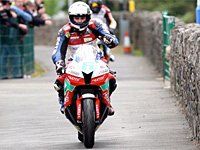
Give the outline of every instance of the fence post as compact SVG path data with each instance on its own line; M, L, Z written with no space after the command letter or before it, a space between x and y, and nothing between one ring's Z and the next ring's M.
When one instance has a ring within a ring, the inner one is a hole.
M170 33L171 29L175 26L175 17L173 16L168 16L168 12L164 11L165 12L162 12L163 28L163 57L164 73L164 78L165 80L169 80L170 81L169 65L169 61L167 60L166 53L166 49L169 45L170 47Z

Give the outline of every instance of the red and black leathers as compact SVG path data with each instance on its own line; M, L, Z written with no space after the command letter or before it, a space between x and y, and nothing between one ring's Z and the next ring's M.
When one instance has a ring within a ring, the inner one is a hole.
M99 49L97 43L97 39L98 37L101 41L107 35L111 36L113 40L111 44L107 45L109 48L113 48L118 45L118 41L116 37L112 35L107 31L104 29L103 29L101 24L94 20L90 20L88 27L82 32L77 32L75 28L74 29L70 23L69 23L64 26L60 29L58 34L57 41L54 52L53 51L52 59L54 63L54 64L59 61L62 60L64 61L67 53L67 59L73 58L72 57L73 55L80 45L84 44L88 44L93 46Z

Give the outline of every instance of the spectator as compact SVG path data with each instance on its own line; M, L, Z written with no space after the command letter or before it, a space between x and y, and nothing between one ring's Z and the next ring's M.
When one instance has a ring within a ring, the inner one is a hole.
M2 0L0 3L0 16L2 20L2 24L5 24L10 27L19 28L23 30L27 31L27 26L23 24L19 24L11 19L12 18L16 18L17 16L17 15L14 11L10 10L11 2L12 1L6 0Z
M29 1L25 4L26 8L25 11L29 13L30 15L31 13L32 19L31 23L30 21L29 24L31 27L43 25L50 25L53 23L49 20L44 20L44 19L39 17L38 15L36 16L34 16L35 8L36 8L34 4L35 3L33 3L30 1Z
M23 0L15 0L15 4L11 6L11 10L15 11L17 15L17 16L22 18L24 22L31 22L32 20L32 16L28 13L22 10L23 6Z
M15 4L14 2L14 6L13 4L10 9L16 12L18 19L19 22L23 24L27 24L25 23L30 22L32 21L32 16L28 13L24 11L23 10L23 4L24 6L23 0L14 0ZM21 39L23 39L23 36L28 33L26 32L25 32L22 30L20 30Z
M10 11L11 1L9 0L1 0L0 7L1 28L1 33L0 33L2 37L1 36L2 43L0 59L1 67L1 79L7 79L8 77L8 67L7 69L8 63L8 58L10 61L10 66L13 79L14 78L22 78L21 62L21 58L19 48L16 46L19 38L14 36L16 31L18 31L14 28L19 28L23 30L27 31L27 26L23 24L19 24L14 21L14 17L15 19L17 15L11 10Z
M23 39L23 35L27 34L28 30L27 23L33 27L35 26L46 25L50 25L52 24L51 20L46 19L46 20L39 17L37 13L35 15L36 9L35 2L31 3L30 0L13 0L13 4L11 0L0 0L0 28L1 42L2 40L0 47L0 78L5 79L6 79L11 76L10 75L10 71L8 71L8 67L11 68L12 77L15 78L21 78L23 77L22 72L22 65L21 61L24 57L20 52L23 43L21 43ZM25 8L24 5L24 1L26 1L27 6ZM21 29L19 33L19 30L16 29ZM20 33L20 36L18 36L19 34Z
M35 3L37 12L37 16L45 20L49 20L49 22L51 22L50 17L45 13L46 9L45 8L44 1L42 0L35 0Z
M37 11L39 16L41 16L45 14L45 10L44 3L42 0L35 0L35 3Z

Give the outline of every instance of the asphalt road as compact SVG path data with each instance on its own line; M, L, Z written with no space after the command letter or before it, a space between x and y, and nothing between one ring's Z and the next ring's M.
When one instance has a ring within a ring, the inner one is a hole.
M112 96L112 104L116 111L115 116L108 117L96 133L94 149L117 150L169 150L196 150L197 148L191 140L191 135L188 124L175 100L171 95L169 89L165 89L160 75L146 58L127 55L116 55L116 62L111 63L111 68L117 71L117 79L118 87ZM65 117L59 111L59 105L57 99L57 95L53 88L53 84L56 76L53 64L51 60L52 47L39 46L35 48L35 59L45 67L47 72L44 76L31 79L22 79L0 80L0 150L56 150L85 149L83 144L77 140L77 131Z

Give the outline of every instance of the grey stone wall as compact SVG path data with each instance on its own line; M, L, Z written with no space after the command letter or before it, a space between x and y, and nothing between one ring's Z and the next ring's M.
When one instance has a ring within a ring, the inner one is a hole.
M124 14L126 19L130 20L131 34L131 36L132 42L135 48L141 49L144 55L148 57L155 66L160 73L162 74L163 72L163 66L162 47L162 17L160 12L137 11L136 11L135 13L126 13Z
M172 91L177 98L178 101L182 107L185 113L191 128L193 134L193 138L199 143L200 135L200 127L199 129L200 121L200 114L199 116L200 110L200 74L200 26L196 24L187 24L175 27L172 31L171 42L170 60L171 72L171 87Z
M52 20L52 26L45 26L35 27L34 31L35 31L34 35L35 45L43 45L54 46L56 43L56 39L59 29L68 22L68 19L66 18L62 18L64 19L58 19Z

